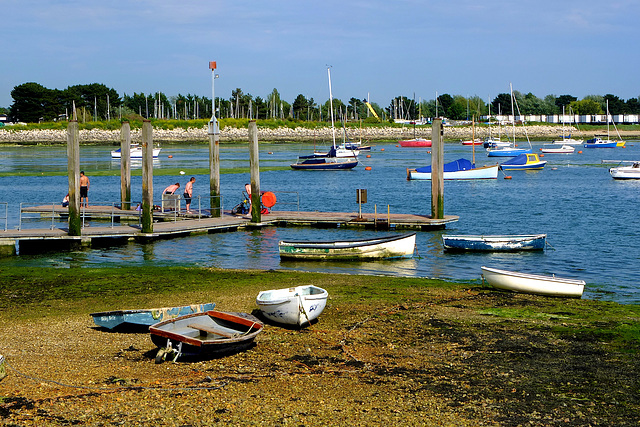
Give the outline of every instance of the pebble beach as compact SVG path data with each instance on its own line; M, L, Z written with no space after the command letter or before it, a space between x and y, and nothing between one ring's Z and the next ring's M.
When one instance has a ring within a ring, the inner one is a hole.
M301 127L293 128L283 127L272 129L258 126L258 140L266 142L290 142L294 141L307 142L331 140L331 128L306 129ZM48 130L44 129L15 131L6 127L0 130L0 143L30 144L39 143L57 144L66 142L67 130ZM375 141L387 141L413 137L413 127L370 127L362 129L362 136L359 129L348 129L348 138L352 140ZM153 140L159 142L183 142L208 141L207 127L199 128L177 128L169 130L153 128ZM523 138L554 139L561 133L561 128L557 126L532 125L526 127L516 126L516 138ZM93 129L89 130L80 130L80 142L85 143L118 143L120 136L120 130L110 130ZM220 142L246 142L248 138L248 128L223 127L220 132ZM472 138L472 127L452 127L444 126L444 139L452 142ZM574 127L565 127L565 132L570 133L575 137L588 138L593 136L593 132L580 131ZM431 139L432 127L416 127L416 136ZM489 127L477 127L474 132L477 138L489 137ZM141 142L141 129L131 129L132 142ZM640 136L640 131L621 131L622 136L626 138ZM336 131L338 139L342 140L342 131ZM497 129L493 128L493 136L498 135Z

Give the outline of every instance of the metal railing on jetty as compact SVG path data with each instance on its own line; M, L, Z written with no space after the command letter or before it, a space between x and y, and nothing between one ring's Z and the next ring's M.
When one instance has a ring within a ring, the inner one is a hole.
M154 201L154 221L171 221L175 222L186 219L197 220L219 216L224 212L223 196L194 196L191 200L190 212L186 212L185 198L178 194L169 198L164 195L160 201ZM52 229L66 227L69 213L68 208L59 202L40 204L20 202L16 230L45 228ZM142 205L141 201L130 201L125 203L132 207L128 210L121 210L121 202L112 202L104 204L93 204L89 207L80 206L80 215L83 229L88 221L108 221L111 227L137 225L141 225ZM278 211L300 211L300 198L298 192L287 191L273 192L277 198L277 204L271 209ZM0 215L4 205L4 217L0 216L0 220L4 222L4 230L7 230L9 222L9 208L7 202L0 202ZM220 203L215 203L217 198Z
M59 203L40 204L24 203L20 202L19 210L17 230L21 230L25 228L25 224L47 224L49 229L59 228L67 225L68 211L68 207L64 207ZM85 205L80 208L80 215L82 222L82 226L84 229L87 220L100 219L110 220L110 227L113 228L120 223L123 216L136 218L136 223L140 225L140 211L136 209L130 210L121 210L121 202L113 202L108 204L97 204L91 205L88 209ZM140 204L139 202L131 201L129 205ZM37 226L32 228L43 228Z

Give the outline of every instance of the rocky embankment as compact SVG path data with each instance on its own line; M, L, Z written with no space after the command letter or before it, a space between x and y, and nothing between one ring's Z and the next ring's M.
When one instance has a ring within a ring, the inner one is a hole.
M264 128L258 127L258 137L260 141L280 142L303 141L325 141L331 139L331 128L314 129L296 128L292 129L284 127L275 129ZM67 130L31 130L15 131L9 128L0 129L0 143L30 144L41 143L64 143L67 139ZM362 136L359 129L348 129L348 135L351 140L381 141L390 141L405 138L413 138L413 128L385 127L381 128L366 128L362 130ZM208 142L207 127L186 129L180 128L169 130L154 128L153 133L153 140L159 142L177 142L181 141L198 142ZM120 130L107 130L93 129L91 130L80 130L80 139L82 143L109 143L118 144L120 136ZM536 138L556 138L561 129L557 126L532 125L525 128L529 137ZM220 130L220 142L246 142L248 138L248 129L226 127ZM445 140L453 140L470 139L472 135L471 127L444 127L444 134ZM416 136L431 139L431 127L416 128ZM572 126L564 129L575 136L590 137L592 132L581 132ZM476 137L483 138L489 135L489 129L485 127L479 127L475 129ZM133 142L139 142L141 138L141 129L131 129L131 135ZM515 128L517 137L522 138L526 137L524 128L520 126ZM628 136L637 136L638 132L633 135L625 131ZM340 141L342 136L340 131L338 134Z

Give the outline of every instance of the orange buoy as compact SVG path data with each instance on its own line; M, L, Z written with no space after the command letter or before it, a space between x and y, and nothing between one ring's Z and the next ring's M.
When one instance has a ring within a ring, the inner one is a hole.
M396 147L399 147L399 145L396 145Z
M272 192L267 191L267 192L262 193L261 200L262 204L266 207L269 208L273 207L276 203L277 200L275 194Z
M381 148L381 151L385 151L385 149L383 148Z
M371 166L367 166L366 165L365 170L367 170L367 171L372 169L372 167Z
M368 154L367 153L366 158L370 158L371 156L372 155Z
M172 155L168 155L168 158L173 158L173 156Z
M581 149L579 152L578 150L578 154L582 154L582 153Z
M540 154L539 157L544 157L544 154Z
M268 152L268 154L273 154L273 152Z
M504 176L504 179L512 179L512 176Z
M428 154L431 154L431 151L427 151Z

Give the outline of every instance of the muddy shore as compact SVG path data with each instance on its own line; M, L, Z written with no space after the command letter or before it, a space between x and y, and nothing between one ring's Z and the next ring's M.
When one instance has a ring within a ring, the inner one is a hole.
M265 142L282 142L303 141L310 142L331 140L331 128L323 128L314 130L302 128L287 128L269 129L258 126L258 140ZM67 130L33 130L15 131L5 128L0 130L0 143L26 144L31 143L46 143L51 144L66 143ZM414 137L412 128L385 127L383 128L365 128L361 134L359 129L348 129L348 138L352 140L377 141L390 141ZM208 142L207 127L185 129L180 128L169 130L155 128L152 135L155 142ZM91 130L80 130L80 143L104 143L119 144L120 130L107 130L93 129ZM526 132L530 138L538 138L555 139L562 132L558 126L531 125L526 127ZM220 130L220 142L248 142L248 129L225 127ZM444 139L452 142L472 138L472 131L470 127L444 127ZM580 131L573 127L566 127L565 132L584 139L592 137L595 132ZM415 136L431 139L431 127L418 127ZM475 131L476 137L483 138L489 136L489 128L479 126ZM620 131L622 138L640 138L640 131ZM131 134L132 141L141 142L141 129L132 129ZM516 138L526 138L524 127L516 127ZM493 129L493 135L497 137L497 129Z
M318 323L300 331L268 324L252 349L225 357L154 364L156 350L147 333L111 332L95 328L87 312L103 310L113 296L82 299L82 303L57 298L0 311L0 351L7 359L9 376L0 383L0 419L3 425L38 426L86 425L90 426L141 425L196 426L224 424L245 425L469 425L585 426L610 425L637 425L640 421L640 370L638 325L639 308L595 301L557 299L497 292L481 285L443 284L428 280L412 280L407 287L402 279L296 273L297 284L314 283L328 290L331 297ZM166 306L178 301L215 301L219 310L253 312L257 290L271 285L286 286L290 276L275 272L252 272L220 277L212 270L212 284L195 292L177 284L173 293L121 294L121 305L140 304L140 297L150 306ZM232 293L224 284L231 276L236 278ZM79 278L92 287L94 279Z

